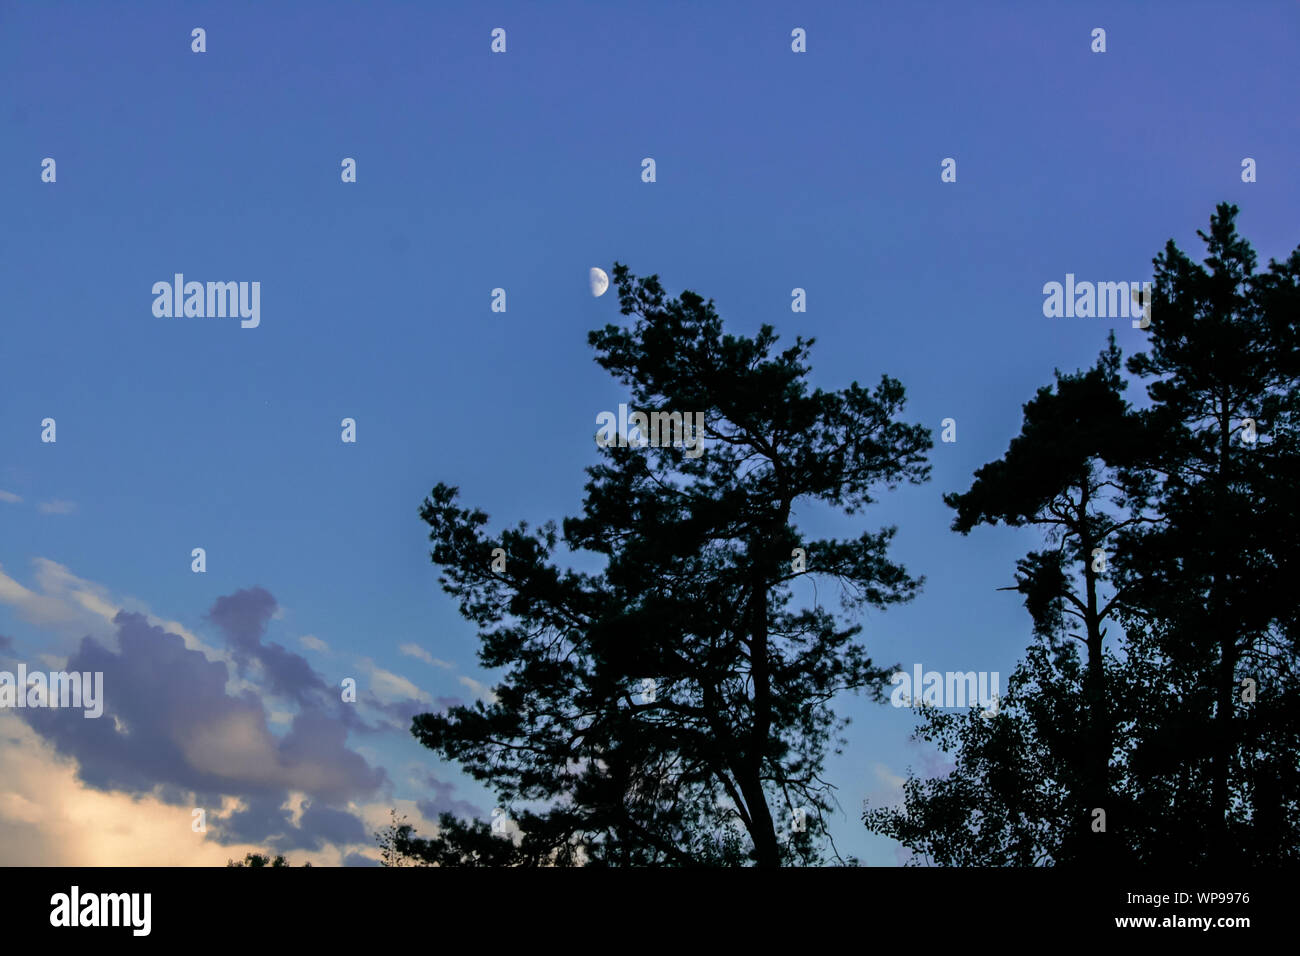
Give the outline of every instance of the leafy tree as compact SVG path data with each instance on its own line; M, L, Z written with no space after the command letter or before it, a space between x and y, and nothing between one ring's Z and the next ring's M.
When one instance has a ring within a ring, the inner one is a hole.
M284 856L278 854L273 858L268 854L261 854L253 852L249 852L242 861L228 860L227 867L270 867L275 868L292 866ZM312 863L306 862L303 867L310 867Z
M387 867L399 867L411 864L410 855L405 851L414 832L413 826L405 822L405 816L399 819L395 810L390 810L390 825L375 833L375 839L380 848L381 865Z
M1142 441L1138 423L1122 394L1121 357L1113 335L1093 369L1069 375L1057 371L1055 386L1043 386L1025 407L1022 429L1002 458L978 469L968 492L943 496L956 511L952 529L964 534L983 523L1041 527L1052 547L1031 552L1018 562L1015 589L1023 595L1038 640L1027 661L1012 676L998 716L955 715L925 708L921 736L959 754L957 771L944 781L907 781L905 808L868 811L864 818L872 829L900 840L931 860L948 864L1108 862L1117 815L1110 768L1115 748L1116 704L1108 676L1115 668L1105 649L1106 620L1125 596L1121 590L1104 596L1111 540L1124 529L1151 519L1129 512L1125 473ZM1094 808L1105 809L1110 818L1104 833L1092 829Z
M1081 727L1085 726L1088 703L1083 696L1084 670L1076 645L1055 643L1039 635L1024 660L1010 676L996 712L988 716L976 709L958 713L922 705L922 721L914 735L953 756L955 769L940 777L922 779L910 772L903 786L903 805L896 807L864 808L863 819L868 829L896 840L913 852L915 862L948 866L1031 866L1064 863L1077 848L1078 790L1084 780L1077 756Z
M978 520L1033 521L1047 499L1037 492L1059 487L1078 465L1057 470L1051 461L1097 460L1110 466L1106 512L1084 521L1082 482L1073 484L1074 504L1046 509L1079 544L1070 553L1076 574L1091 542L1112 535L1111 598L1099 608L1084 564L1084 596L1068 594L1070 578L1056 553L1034 553L1021 563L1019 584L1035 622L1036 644L1013 676L1003 710L989 722L970 715L927 714L918 735L955 754L957 768L943 779L906 781L904 806L865 812L868 827L896 837L926 859L941 863L1015 864L1093 860L1078 851L1105 846L1077 828L1078 794L1101 800L1101 756L1108 755L1108 831L1125 859L1148 864L1279 862L1300 858L1300 684L1296 671L1297 605L1293 591L1300 565L1300 535L1294 503L1300 487L1300 348L1295 318L1300 300L1300 251L1256 274L1254 250L1235 232L1236 207L1223 204L1212 218L1205 266L1194 264L1171 241L1156 262L1149 351L1130 358L1128 371L1146 380L1150 407L1125 414L1119 428L1111 399L1077 404L1092 424L1052 453L1047 432L1012 465L1013 454L980 473L970 494L949 499L959 509L958 530ZM1057 640L1071 607L1084 627L1086 665ZM1101 648L1101 622L1110 613L1124 628L1113 649ZM1118 389L1116 357L1103 359L1111 388Z
M1300 343L1295 317L1300 300L1300 251L1256 274L1256 253L1236 231L1237 207L1221 203L1202 237L1208 251L1204 265L1193 263L1171 240L1157 260L1149 351L1131 358L1128 369L1147 381L1150 497L1163 519L1154 526L1129 531L1120 545L1127 555L1120 572L1136 598L1123 622L1145 654L1160 656L1164 691L1140 728L1133 766L1151 832L1167 834L1153 852L1191 862L1234 863L1296 855L1300 815L1300 775L1296 770L1297 720L1296 673L1297 604L1294 594L1300 548L1295 506L1300 476ZM1256 681L1258 701L1245 700L1244 679ZM1180 839L1190 828L1204 835L1195 841Z
M438 833L427 839L401 834L401 852L439 865L775 865L822 861L833 789L822 776L824 760L845 724L830 707L837 693L860 690L880 701L889 670L875 666L856 637L862 628L819 606L798 606L791 583L802 575L840 582L843 613L909 600L921 584L887 556L894 528L864 532L854 540L805 540L796 523L797 508L818 505L853 514L883 488L926 480L929 430L901 422L904 387L885 375L875 388L812 389L807 382L811 338L777 351L777 335L765 324L753 338L725 333L712 303L689 291L668 300L657 276L637 278L615 263L622 315L635 317L629 328L609 325L588 335L600 365L629 387L638 411L704 415L706 450L698 456L686 443L604 448L588 475L582 514L531 531L526 524L489 537L485 512L460 508L457 489L440 483L422 505L443 586L480 630L482 665L507 670L493 701L419 716L412 723L417 739L492 787L516 824L506 839L481 822L441 816ZM558 566L559 547L596 556L601 570L583 573ZM807 829L791 832L800 809Z

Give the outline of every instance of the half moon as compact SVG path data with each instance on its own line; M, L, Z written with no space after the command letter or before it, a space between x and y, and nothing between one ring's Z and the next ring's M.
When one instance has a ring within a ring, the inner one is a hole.
M603 270L597 267L591 267L589 277L591 293L594 297L599 297L605 293L609 287L609 277Z

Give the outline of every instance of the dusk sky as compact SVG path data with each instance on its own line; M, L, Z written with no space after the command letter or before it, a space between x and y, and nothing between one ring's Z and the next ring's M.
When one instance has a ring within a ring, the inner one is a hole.
M812 510L796 516L807 536L848 537L896 523L894 557L927 582L914 603L861 616L862 638L877 664L1009 675L1031 640L1030 620L1011 585L1016 559L1042 542L1036 532L981 528L961 537L940 495L959 490L1020 431L1021 407L1054 373L1092 365L1112 327L1126 357L1146 340L1127 318L1045 318L1045 282L1151 280L1151 260L1171 237L1197 262L1216 202L1239 204L1238 226L1265 264L1300 244L1299 3L1270 0L1243 5L1167 1L1144 3L586 3L0 4L0 282L6 306L0 343L0 669L103 671L105 717L62 711L0 711L0 864L209 865L270 848L298 863L370 865L379 859L373 836L395 807L425 834L440 811L489 819L493 795L411 739L410 716L489 695L496 675L478 666L476 632L439 587L418 506L440 480L491 516L490 530L578 514L598 416L630 397L593 359L586 332L622 318L616 294L590 295L587 270L615 263L711 299L731 332L814 336L812 382L830 390L896 376L908 391L905 419L934 429L933 477L849 518ZM910 740L915 713L846 696L849 745L826 768L843 810L830 827L837 849L873 865L898 865L906 852L863 828L861 804L895 804L908 767L929 776L949 767L933 748ZM260 282L260 319L156 317L152 287L179 273L188 281ZM338 687L355 678L359 701L343 705ZM806 289L807 312L791 312L791 289ZM956 419L957 441L939 441L946 417ZM356 160L356 183L341 181L343 158ZM356 443L341 441L343 418L356 420ZM193 809L205 808L207 833L192 832ZM191 51L193 28L206 30L206 52ZM806 53L791 51L793 29L806 30ZM206 572L191 571L193 548L206 550ZM1242 159L1255 160L1257 182L1242 182ZM506 30L506 53L490 51L496 27ZM940 181L944 159L956 160L956 182Z

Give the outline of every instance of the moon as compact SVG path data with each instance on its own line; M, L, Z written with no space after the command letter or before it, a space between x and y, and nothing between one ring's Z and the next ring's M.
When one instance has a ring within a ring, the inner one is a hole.
M590 286L592 297L599 297L605 293L609 287L609 277L603 270L597 267L591 267L589 275Z

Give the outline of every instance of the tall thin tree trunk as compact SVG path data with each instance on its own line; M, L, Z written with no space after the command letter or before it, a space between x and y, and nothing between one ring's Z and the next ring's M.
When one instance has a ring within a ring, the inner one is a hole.
M1110 798L1109 777L1109 761L1112 749L1110 719L1106 696L1102 631L1098 608L1097 587L1098 573L1093 569L1091 556L1098 542L1088 536L1086 524L1081 528L1086 594L1086 644L1088 653L1084 690L1088 716L1086 763L1086 791L1088 807L1085 861L1094 866L1104 865L1109 859L1114 840L1109 829L1119 822ZM1102 808L1106 812L1107 831L1091 832L1092 810ZM1086 476L1082 484L1080 510L1086 521L1086 510L1090 496L1090 477Z
M757 580L754 587L751 609L751 673L754 685L754 719L750 744L744 766L745 776L738 782L749 807L751 819L751 833L759 867L779 867L779 849L771 814L762 785L761 772L771 726L771 693L768 654L767 590L765 582Z

